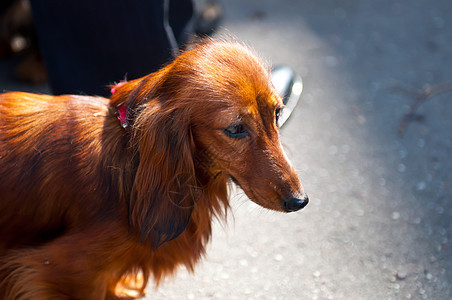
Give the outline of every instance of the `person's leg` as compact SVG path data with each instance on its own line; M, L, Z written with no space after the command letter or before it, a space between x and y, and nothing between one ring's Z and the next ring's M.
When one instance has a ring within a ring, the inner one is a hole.
M166 3L171 15L168 19L178 45L184 44L192 33L185 31L192 18L193 8L191 0L131 1L97 1L87 0L69 1L31 0L32 8L42 54L47 66L51 87L54 94L64 94L77 93L108 96L109 92L107 85L125 78L132 79L140 77L157 70L171 58L173 49L164 25L164 12Z

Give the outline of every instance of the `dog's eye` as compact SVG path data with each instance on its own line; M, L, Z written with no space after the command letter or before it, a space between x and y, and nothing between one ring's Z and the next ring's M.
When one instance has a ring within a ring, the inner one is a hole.
M236 138L243 138L247 136L248 134L248 133L244 125L242 124L237 124L228 127L224 129L224 131L229 137Z
M279 119L281 114L281 108L277 108L275 111L275 121L278 126Z

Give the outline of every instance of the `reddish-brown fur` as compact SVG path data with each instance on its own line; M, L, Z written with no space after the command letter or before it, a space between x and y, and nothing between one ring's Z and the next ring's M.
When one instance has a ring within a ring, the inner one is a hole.
M230 178L240 185L250 199L267 208L282 211L280 199L301 196L303 192L297 175L285 156L280 144L274 111L283 105L270 82L268 68L245 47L236 43L208 41L183 53L170 64L158 72L121 85L111 99L69 95L59 97L15 92L0 94L0 299L117 299L118 286L130 283L130 278L142 276L136 289L142 294L150 276L156 281L174 272L177 266L183 265L191 270L204 253L211 234L212 217L223 217L228 207L227 188ZM248 136L238 139L226 135L224 129L236 123L246 124ZM119 105L129 106L129 128L122 128L116 116Z

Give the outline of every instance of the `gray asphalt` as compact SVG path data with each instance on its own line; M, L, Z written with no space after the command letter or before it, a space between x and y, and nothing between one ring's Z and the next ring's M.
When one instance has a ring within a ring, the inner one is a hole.
M156 291L151 289L149 298L202 299L452 299L452 91L433 97L417 110L417 121L409 125L403 138L398 135L398 128L415 97L401 88L406 87L416 90L452 80L452 1L418 1L299 1L291 0L269 1L224 1L226 13L221 34L231 34L251 45L274 65L288 64L304 77L302 101L289 121L282 130L282 138L289 155L299 171L305 188L312 202L302 211L288 215L268 212L251 203L239 191L233 201L234 216L226 226L217 226L207 257L192 276L183 271Z
M452 299L452 91L435 96L418 109L416 120L409 125L403 138L398 135L398 126L416 97L406 90L419 90L452 80L452 4L450 0L361 1L225 0L225 18L218 35L232 35L252 46L274 65L288 64L303 76L304 86L302 101L282 130L282 139L311 199L310 205L298 213L285 214L267 211L250 202L240 191L235 191L232 201L233 210L226 225L216 224L207 256L192 275L181 269L175 278L165 281L159 289L149 288L147 299ZM5 71L9 63L2 62L3 69L0 78L7 90L47 90L45 86L37 88L18 84L6 78Z

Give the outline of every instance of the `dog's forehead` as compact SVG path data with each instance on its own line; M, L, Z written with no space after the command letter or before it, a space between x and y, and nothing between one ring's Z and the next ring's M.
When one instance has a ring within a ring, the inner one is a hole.
M259 120L270 119L274 119L274 112L276 108L282 106L282 101L280 97L272 89L271 92L264 93L258 94L254 101L253 101L247 106L247 110L249 114L253 116L253 118Z
M251 92L246 96L242 93L233 98L230 98L222 103L227 105L222 111L224 118L228 119L228 121L232 123L246 120L254 122L261 122L265 120L273 120L276 107L282 107L283 105L281 98L278 94L272 90L263 90L259 93Z
M234 79L237 80L237 84L230 85L231 89L223 99L227 106L229 111L239 118L252 118L254 119L273 118L275 109L283 106L283 102L281 98L274 88L269 78L264 74L253 74L247 77L245 73Z
M194 57L196 63L192 64L195 68L198 85L200 91L206 87L209 94L208 101L212 108L216 107L215 110L223 112L222 116L230 121L238 121L242 118L260 118L266 116L269 118L273 118L275 108L283 106L282 100L276 92L271 82L270 75L270 69L266 62L256 55L252 49L237 43L219 42L201 46L201 55Z
M267 79L269 75L269 68L265 61L258 56L253 50L243 45L237 43L221 42L218 42L210 44L205 47L201 47L200 55L194 58L196 61L195 65L201 68L201 73L228 81L244 81L246 78L255 80L258 77Z

